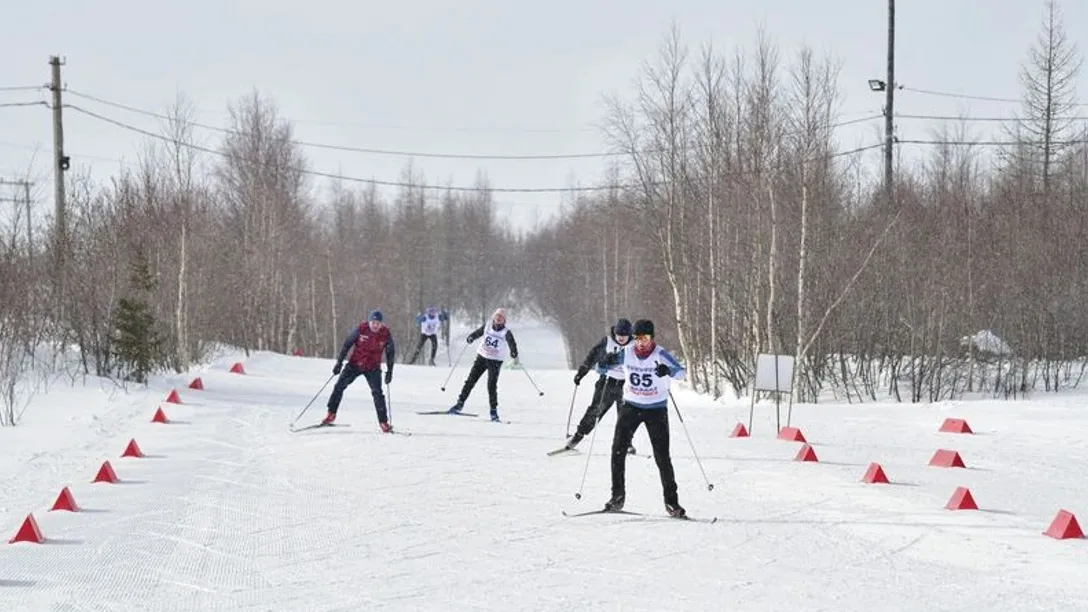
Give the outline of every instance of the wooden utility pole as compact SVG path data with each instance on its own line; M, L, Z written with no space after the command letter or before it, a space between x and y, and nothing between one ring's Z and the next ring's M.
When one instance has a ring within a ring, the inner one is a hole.
M895 0L888 0L887 60L885 118L884 182L885 194L887 203L891 205L893 198L893 153L894 131L894 94L896 87L894 68L895 14Z
M63 63L59 56L50 56L49 61L51 68L52 116L53 125L54 147L55 223L54 250L55 279L57 283L58 294L56 298L58 304L62 305L65 291L65 274L67 263L68 234L64 174L69 168L70 160L64 151L62 103L62 90L61 67Z

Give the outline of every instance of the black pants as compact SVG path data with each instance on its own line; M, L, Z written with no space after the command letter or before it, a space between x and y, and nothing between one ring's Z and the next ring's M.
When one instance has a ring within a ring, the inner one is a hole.
M499 360L488 359L478 355L475 360L465 381L457 401L458 405L463 406L477 382L486 371L488 375L487 386L491 411L496 411L498 403L497 398L497 381L503 362Z
M327 404L328 410L333 413L337 413L344 391L360 376L365 377L371 391L379 423L388 423L388 417L385 398L382 388L382 372L380 368L363 371L349 362L343 368Z
M431 354L429 364L433 366L438 346L438 339L436 334L431 334L429 335L420 333L418 344L408 362L410 364L414 363L424 345L427 341L431 341Z
M611 378L606 376L600 376L595 385L592 399L577 427L576 432L581 437L585 437L591 433L600 419L606 414L613 404L620 406L622 402L624 380Z
M628 448L633 437L640 424L645 424L660 476L665 504L678 504L677 486L670 454L670 433L667 408L661 409L642 409L633 407L629 404L623 402L617 410L618 416L613 439L611 461L612 493L613 497L625 495L625 468Z

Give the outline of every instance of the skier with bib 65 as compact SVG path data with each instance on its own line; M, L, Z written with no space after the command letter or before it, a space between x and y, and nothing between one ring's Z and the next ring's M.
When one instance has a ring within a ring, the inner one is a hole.
M604 355L598 363L598 372L603 374L612 366L622 366L625 377L622 403L619 407L612 445L611 460L611 498L603 509L607 511L618 511L623 509L625 502L625 473L627 449L638 427L644 423L648 434L662 485L665 508L670 517L686 518L686 511L678 502L677 484L670 454L670 432L668 416L668 404L670 383L673 379L682 380L687 371L673 356L654 341L654 323L650 320L644 319L634 322L634 343L618 352Z
M488 374L487 385L490 408L490 417L492 421L500 421L498 414L497 381L504 361L509 357L516 363L518 356L518 349L513 333L506 326L507 320L505 310L499 307L494 312L488 324L480 326L466 337L467 344L471 344L482 336L483 341L477 351L477 356L464 383L456 403L447 412L451 414L459 414L474 387L484 373Z
M393 372L395 349L394 341L388 327L384 325L382 312L374 309L366 319L350 332L344 342L332 372L339 376L328 402L328 412L321 424L328 425L335 421L344 390L360 376L365 378L370 388L381 431L388 433L393 429L389 422L385 396L382 389L382 379L381 362L383 354L386 362L385 384L391 383ZM342 364L347 357L347 365Z

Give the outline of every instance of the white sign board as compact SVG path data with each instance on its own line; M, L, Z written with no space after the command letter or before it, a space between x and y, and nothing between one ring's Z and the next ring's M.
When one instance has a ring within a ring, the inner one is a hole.
M789 355L779 355L761 354L757 356L755 383L755 391L790 393L792 389L791 385L794 365L794 357Z

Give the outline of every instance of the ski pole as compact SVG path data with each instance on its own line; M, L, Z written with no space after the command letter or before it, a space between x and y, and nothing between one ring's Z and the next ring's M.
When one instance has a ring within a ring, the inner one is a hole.
M442 391L445 391L448 383L456 367L459 363L465 352L472 344L466 344L459 355L456 361L451 368L447 377L441 388Z
M575 385L574 394L573 392L568 414L568 418L566 428L566 437L570 438L570 428L575 400L578 390L578 385Z
M306 405L303 409L295 418L290 424L289 427L293 427L296 422L301 418L313 403L319 397L323 391L336 375L337 374L332 374L329 378L322 386L321 388L315 395Z
M391 387L390 383L386 383L387 413L387 418L389 423L391 424L393 420L392 417L392 410Z
M669 399L672 401L674 409L679 417L682 427L688 440L694 456L699 467L705 482L706 482L708 491L713 491L714 485L709 480L694 446L692 439L680 412L677 404L670 390L669 392Z
M580 500L588 471L589 463L592 456L592 452L600 422L603 416L603 412L602 408L605 400L605 393L602 392L601 396L596 406L595 423L588 452L581 482L578 490L575 494L575 498Z
M537 386L535 382L524 367L522 367L522 370L525 374L534 388L539 392L539 396L543 396L544 392L540 390Z

